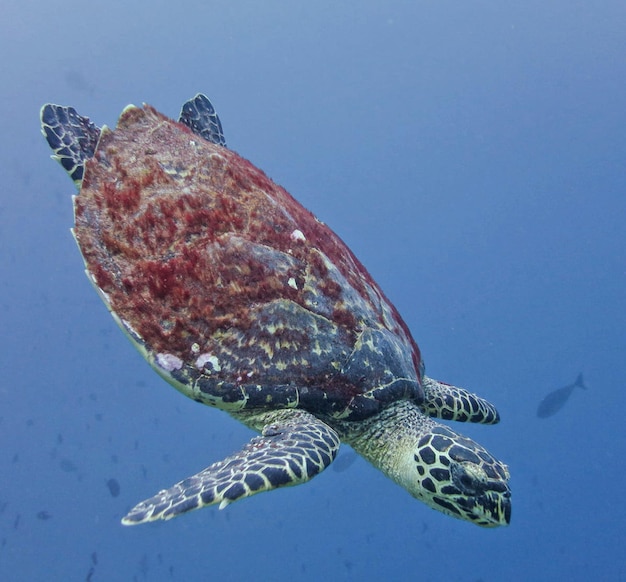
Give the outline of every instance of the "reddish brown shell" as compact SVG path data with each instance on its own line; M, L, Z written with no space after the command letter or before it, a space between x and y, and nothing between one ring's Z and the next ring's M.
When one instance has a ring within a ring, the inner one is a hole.
M419 351L404 322L362 265L336 235L265 174L236 153L206 141L150 107L125 109L114 132L104 128L93 159L87 160L81 192L75 200L75 235L93 281L104 293L104 300L157 371L192 398L227 409L257 406L297 406L346 418L361 418L378 410L386 402L400 398L421 398Z

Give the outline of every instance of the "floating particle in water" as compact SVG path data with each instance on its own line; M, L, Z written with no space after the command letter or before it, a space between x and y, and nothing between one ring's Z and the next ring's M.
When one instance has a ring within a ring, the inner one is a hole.
M95 90L95 86L91 83L86 78L81 71L73 70L68 70L64 76L64 80L68 87L74 91L81 91L93 95Z
M112 497L118 497L120 493L121 488L119 483L115 478L111 478L107 480L106 484Z
M334 471L340 473L346 471L349 467L353 465L357 458L357 453L349 450L339 454L338 458L333 462L332 467Z
M37 512L37 518L40 520L44 521L48 520L52 518L52 516L48 511L44 510Z
M66 458L64 458L60 460L60 465L61 469L65 472L73 472L77 470L77 466L70 460Z

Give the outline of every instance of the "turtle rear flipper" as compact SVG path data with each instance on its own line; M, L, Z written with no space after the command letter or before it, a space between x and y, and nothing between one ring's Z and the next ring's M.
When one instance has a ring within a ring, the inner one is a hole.
M301 410L281 410L266 415L277 420L265 425L261 436L253 438L242 450L165 490L135 506L122 520L123 525L133 525L159 519L167 520L189 511L209 505L219 504L220 510L233 501L261 492L304 483L325 469L335 458L341 441L333 429L309 413Z
M179 118L179 121L191 129L197 135L214 144L226 147L226 144L220 120L213 106L208 98L204 95L200 93L191 99L183 104Z
M51 157L59 162L68 173L79 190L82 182L85 161L93 156L100 136L101 130L86 117L79 115L73 107L68 107L51 104L47 104L42 107L40 114L43 134L54 153Z

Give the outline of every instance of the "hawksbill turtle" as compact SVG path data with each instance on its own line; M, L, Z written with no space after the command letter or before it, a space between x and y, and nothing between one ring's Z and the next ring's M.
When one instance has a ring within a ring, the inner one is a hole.
M147 105L125 107L114 130L98 127L71 107L48 104L41 109L42 131L54 154L80 191L74 200L75 225L72 231L84 260L87 276L122 330L158 374L193 400L220 409L260 433L236 453L134 506L121 522L128 525L169 518L216 503L221 507L252 494L306 482L332 464L343 441L419 500L444 513L488 528L510 523L511 506L508 468L478 444L432 418L493 424L500 420L494 405L466 390L426 377L421 354L406 324L374 280L339 237L257 168L226 146L221 123L210 101L201 93L183 105L178 123Z

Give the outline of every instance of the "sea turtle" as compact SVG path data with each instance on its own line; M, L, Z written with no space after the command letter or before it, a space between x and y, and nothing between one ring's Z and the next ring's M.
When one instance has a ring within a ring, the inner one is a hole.
M46 104L41 111L42 130L54 154L80 190L74 198L75 225L73 232L85 262L87 276L121 328L158 374L189 398L223 410L259 433L242 450L138 504L121 521L127 525L169 518L206 505L219 504L220 509L233 501L264 491L308 481L332 463L342 440L418 499L447 514L487 527L509 524L511 508L508 469L481 446L431 418L494 424L500 419L493 405L464 389L427 378L419 350L403 320L373 279L340 238L256 167L226 147L219 118L208 99L200 94L184 104L178 123L147 105L125 107L114 130L98 127L71 107Z

